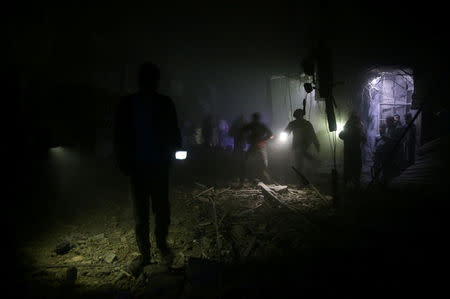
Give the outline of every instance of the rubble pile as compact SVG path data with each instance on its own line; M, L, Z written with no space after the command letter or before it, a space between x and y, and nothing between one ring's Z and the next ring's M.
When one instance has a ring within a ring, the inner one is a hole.
M180 187L173 189L171 197L171 224L169 228L168 243L176 255L172 268L183 270L193 258L224 263L232 263L287 255L291 252L309 246L309 237L317 232L320 219L331 214L331 197L323 196L313 189L305 188L299 189L292 186L246 184L239 187L213 187L196 183L195 188ZM35 270L31 273L32 279L41 279L50 281L54 284L82 285L86 288L94 288L103 285L112 285L116 288L131 290L140 282L126 271L127 267L134 258L139 255L135 239L131 203L123 201L122 206L113 203L103 211L86 212L85 217L75 224L57 224L58 232L48 232L47 237L27 248L24 254L32 259ZM158 268L159 255L153 233L151 233L152 253L152 263L146 271L148 277L160 272ZM154 229L153 216L150 230Z
M238 189L209 187L199 184L186 203L190 215L194 220L193 226L194 236L200 237L199 241L201 256L192 256L227 262L240 261L253 258L263 258L269 256L286 254L290 250L295 250L303 246L307 246L307 238L309 234L317 231L316 222L318 217L326 217L331 211L331 198L318 194L315 190L307 188L299 189L292 187L259 183L257 186L248 184Z

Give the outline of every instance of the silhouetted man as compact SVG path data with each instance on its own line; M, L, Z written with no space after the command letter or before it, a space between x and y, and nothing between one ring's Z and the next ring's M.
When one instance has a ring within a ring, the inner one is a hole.
M119 166L123 173L130 177L131 189L135 222L135 230L137 243L141 256L130 265L130 271L137 272L150 262L149 217L149 196L152 201L152 209L155 215L155 234L157 246L160 251L163 262L170 263L173 256L166 243L166 239L170 222L170 211L168 197L169 173L169 166L175 149L181 145L181 139L175 107L171 99L156 92L159 84L160 74L158 67L150 63L146 63L140 67L138 77L139 91L135 94L125 97L118 107L115 132L115 147Z
M241 114L234 120L230 128L229 132L229 136L233 137L234 144L233 146L235 157L238 163L238 172L240 182L242 183L244 179L245 171L245 152L246 142L245 137L243 133L243 128L246 124L245 117Z
M354 187L359 188L360 184L361 170L362 166L361 147L361 143L366 142L366 135L364 130L363 125L359 117L356 113L352 113L344 126L344 128L339 134L339 138L344 141L344 182L346 185L350 185Z
M413 165L415 162L416 137L416 127L414 123L412 123L406 135L405 142L406 152L407 166ZM405 116L405 130L412 121L412 117L411 113L406 113Z
M313 143L319 153L320 149L320 145L313 127L311 123L303 118L305 112L301 109L296 109L293 114L295 120L290 122L284 131L288 133L292 132L293 136L293 141L292 145L294 153L295 166L301 171L305 172L305 159L307 158L312 159L312 155L308 153L308 149Z
M394 116L388 116L386 119L386 129L385 134L382 135L381 138L383 142L379 144L380 157L380 161L378 161L379 166L377 167L382 167L382 182L385 183L389 182L391 179L400 174L401 170L400 164L403 158L404 158L402 152L398 149L401 147L395 148L395 146L401 136L401 128L398 127L398 122L396 122Z
M244 138L242 130L246 123L243 115L241 114L234 120L229 130L229 136L233 137L234 145L234 152L239 153L243 152L246 146L245 138Z
M247 139L250 146L246 154L245 159L245 163L247 163L249 159L255 159L257 162L257 169L256 173L259 175L261 174L265 182L268 183L271 181L270 177L268 173L268 162L267 151L265 147L267 140L273 137L272 131L264 124L260 120L260 114L255 112L252 116L252 121L243 127L242 133L247 136Z

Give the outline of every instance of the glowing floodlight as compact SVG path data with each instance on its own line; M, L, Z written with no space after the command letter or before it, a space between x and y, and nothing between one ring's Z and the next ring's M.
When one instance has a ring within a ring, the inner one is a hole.
M187 151L177 151L175 154L175 158L178 160L185 160L187 157Z
M335 131L339 134L342 130L343 131L344 128L344 124L340 122L337 122L337 131Z
M368 83L372 86L373 87L380 81L381 77L377 77L373 79Z
M288 138L288 134L285 132L281 132L279 138L280 141L282 142L286 142Z

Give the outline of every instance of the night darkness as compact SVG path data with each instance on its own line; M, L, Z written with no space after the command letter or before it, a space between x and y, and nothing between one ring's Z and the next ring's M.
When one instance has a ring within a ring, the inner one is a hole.
M4 62L2 70L3 102L3 153L7 186L3 199L4 257L8 298L296 298L305 296L358 297L419 294L433 297L444 291L448 254L445 240L449 169L448 44L448 14L443 5L430 2L417 4L412 1L354 3L350 1L253 2L239 1L151 1L133 2L67 1L55 4L49 1L10 1L2 9Z

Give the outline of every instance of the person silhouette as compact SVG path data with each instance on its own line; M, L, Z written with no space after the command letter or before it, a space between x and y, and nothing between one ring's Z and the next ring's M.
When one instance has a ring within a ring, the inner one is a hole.
M292 131L293 137L292 147L294 155L294 161L295 167L305 174L307 173L307 160L314 160L314 158L308 151L308 149L313 143L318 153L320 150L320 144L314 129L311 123L303 118L305 113L303 109L296 109L293 114L294 120L290 122L284 130L284 132L290 134Z
M138 92L125 97L118 106L115 127L115 149L118 165L121 171L130 178L131 194L134 215L136 240L141 255L130 264L130 271L137 275L143 267L150 263L149 212L149 196L152 201L152 207L155 217L155 231L156 245L160 252L162 262L168 264L172 263L173 255L167 244L166 240L170 223L170 209L168 197L169 185L169 169L173 154L177 148L181 146L181 135L179 130L176 110L173 101L168 97L157 93L160 77L160 69L152 63L145 63L140 66L138 77Z
M246 136L249 144L249 148L245 155L244 166L244 172L247 168L246 165L249 160L256 160L257 164L255 165L256 169L256 177L253 173L254 179L258 176L266 183L270 183L272 181L268 172L268 156L266 146L267 140L273 138L273 133L265 124L261 122L261 118L260 113L256 112L252 114L252 121L249 123L243 126L241 135ZM245 178L245 174L241 176L241 182Z

